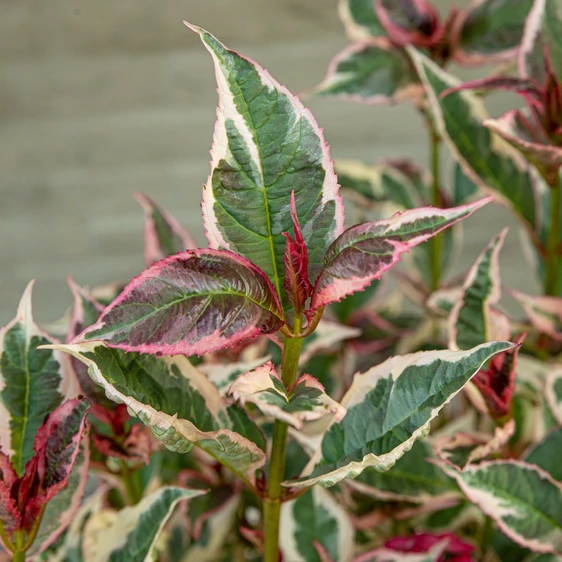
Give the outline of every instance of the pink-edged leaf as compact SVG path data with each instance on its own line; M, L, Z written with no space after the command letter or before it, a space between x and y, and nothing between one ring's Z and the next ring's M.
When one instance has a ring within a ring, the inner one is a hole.
M395 46L386 37L377 37L356 43L352 43L336 55L330 63L327 73L323 81L312 90L313 95L323 97L332 97L343 100L369 104L396 103L406 99L414 98L423 95L423 90L416 74L412 68L408 57L401 48Z
M515 382L517 358L521 345L526 335L524 334L514 341L516 347L494 357L487 368L480 371L473 380L474 383L480 391L486 403L489 412L493 419L498 420L504 419L510 412L511 406L511 402L515 388Z
M374 0L375 12L391 40L397 45L405 45L430 46L436 39L436 35L440 33L439 22L439 16L434 6L426 0Z
M545 82L547 71L544 59L545 49L548 53L551 65L555 75L562 76L562 10L559 0L534 0L534 4L528 15L519 53L519 75L537 80L540 84Z
M543 130L525 116L521 110L511 110L498 119L487 119L483 122L484 126L498 134L527 157L531 162L540 168L550 171L556 170L562 166L562 147L551 145Z
M9 457L0 451L0 522L9 538L11 537L14 531L20 526L22 517L18 507L16 499L12 495L12 488L17 479L17 475L12 466ZM2 541L4 548L8 546Z
M512 297L521 305L533 327L540 332L548 335L557 341L562 341L562 298L558 297L529 295L525 293L513 290L508 290Z
M467 275L460 295L453 307L449 316L449 348L454 349L467 349L484 342L499 339L510 339L510 328L504 316L492 309L493 305L497 304L501 297L501 285L499 265L499 254L508 231L506 227L501 233L494 237L481 253Z
M459 471L450 465L441 461L436 461L447 474L455 479L468 499L495 521L503 533L519 544L536 552L562 553L562 484L553 480L549 474L535 465L515 460L501 460L499 461L485 461L475 465L470 465Z
M443 559L442 556L446 551L449 540L443 539L432 546L429 550L422 553L416 552L406 552L392 548L386 547L381 547L371 551L363 553L354 558L353 562L442 562L449 559ZM404 541L409 540L405 537L398 537L396 538ZM413 544L412 540L409 544Z
M171 215L151 199L143 194L136 192L134 196L141 206L145 215L144 239L145 265L149 266L169 256L188 249L194 249L198 247L196 242L192 235Z
M220 250L194 250L178 254L154 264L129 283L119 297L107 308L97 324L85 331L78 339L85 340L102 340L112 347L144 353L159 353L168 355L187 354L201 354L231 346L260 334L272 333L283 325L283 314L279 300L271 283L261 270L246 259L231 252Z
M521 41L526 18L534 0L472 0L467 7L460 13L456 43L455 58L460 63L475 65L489 64L507 61L517 56L517 52Z
M400 255L468 216L493 199L485 198L474 203L449 209L424 208L409 210L397 214L390 219L366 223L349 228L330 246L325 258L325 265L316 283L311 302L312 310L340 300L350 294L364 289L373 281L399 261Z
M558 423L558 424L562 426L562 366L558 365L550 368L547 373L545 378L544 393L546 400L552 414Z
M535 80L508 76L494 76L473 80L448 89L440 94L441 99L453 93L466 90L489 89L501 89L521 95L526 99L540 101L542 97L540 86Z
M287 233L283 233L287 240L285 252L285 262L286 270L284 283L284 287L290 301L294 308L297 315L302 314L306 302L312 292L312 286L310 283L308 275L308 253L305 241L299 223L295 202L294 191L291 194L291 215L293 223L294 235L294 239Z
M347 410L327 395L321 383L310 375L302 375L290 389L286 388L272 363L268 362L260 367L238 377L229 389L229 393L237 400L244 404L249 402L254 404L265 414L289 424L298 429L302 428L303 422L316 420L329 416L341 421Z
M284 254L285 244L284 232L291 232L293 228L290 208L291 192L295 192L295 201L309 255L308 269L311 280L315 280L322 265L322 260L327 248L343 230L344 213L333 164L322 131L310 113L294 95L276 81L257 63L227 48L208 32L185 22L200 38L212 57L218 84L219 103L211 153L211 173L204 189L202 208L207 239L211 248L231 250L248 258L266 273L281 296L285 272Z

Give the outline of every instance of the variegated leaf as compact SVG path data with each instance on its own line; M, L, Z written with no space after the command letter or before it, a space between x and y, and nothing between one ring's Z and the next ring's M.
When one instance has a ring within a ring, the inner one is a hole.
M147 267L160 260L188 249L194 249L198 247L196 242L190 233L172 216L160 206L148 197L140 193L136 193L135 197L141 206L143 210L145 218L144 235L144 241L145 263Z
M395 465L387 471L382 472L374 468L367 468L355 479L349 481L349 485L362 493L383 501L405 501L417 503L431 502L432 498L458 494L458 488L454 481L428 460L434 456L430 445L425 441L417 441L412 444L412 449L404 454L402 458L398 459Z
M130 562L150 562L156 541L165 523L171 515L174 508L179 502L204 494L205 490L192 490L175 487L163 487L146 497L133 507L127 507L119 511L106 510L93 514L86 524L84 531L84 558L89 562L105 562L109 561Z
M332 399L326 394L323 386L314 378L309 375L302 375L290 389L286 388L272 363L269 362L238 377L230 388L229 393L243 405L248 402L255 404L265 414L289 424L298 429L302 428L303 422L318 420L328 415L340 421L344 416L347 410Z
M324 261L324 267L316 283L314 293L311 300L311 306L313 310L339 300L348 295L364 289L374 280L378 278L400 260L400 255L470 215L490 201L489 197L471 204L450 209L425 208L408 210L396 215L389 219L366 223L348 228L329 248Z
M310 113L300 101L256 63L228 49L208 32L185 23L197 33L212 56L219 88L219 100L212 152L211 173L204 190L202 207L205 227L210 247L234 251L248 258L266 273L281 296L285 273L284 253L285 243L284 232L293 233L290 205L291 191L295 192L296 207L309 255L309 275L312 282L316 279L326 250L343 229L343 207L328 148L321 131Z
M373 0L339 0L338 11L348 36L353 41L358 41L370 37L380 36L385 34L384 29L380 23L374 9Z
M0 444L3 452L9 456L17 475L22 477L26 463L34 456L33 444L36 434L43 422L45 417L67 398L74 398L79 394L80 390L70 366L70 359L62 353L51 349L36 349L41 345L58 343L35 324L32 315L31 300L33 283L29 283L23 295L15 319L0 330Z
M531 295L513 290L508 291L513 297L522 307L533 326L541 333L547 334L557 341L562 341L562 298L558 297L540 296Z
M505 317L491 307L501 299L501 284L499 266L499 254L507 234L506 228L500 234L493 238L477 259L464 282L461 294L453 307L449 316L449 348L454 349L467 349L484 342L499 339L509 339L510 335L509 323Z
M355 558L353 562L439 562L442 560L448 544L448 539L444 539L423 553L405 552L389 548L383 547L377 549L360 555Z
M462 62L473 64L484 64L506 60L515 55L522 39L525 22L534 0L472 0L471 4L463 13L462 20L458 23L460 30L458 40L459 44L456 58Z
M338 98L344 100L370 104L385 103L395 103L410 98L421 95L422 91L417 75L413 69L406 53L400 48L392 44L387 38L377 37L349 45L334 57L330 64L325 79L311 92L317 96Z
M414 441L427 435L431 422L444 407L478 371L483 364L493 356L512 347L509 342L495 342L479 346L469 351L431 351L394 357L362 374L355 375L353 383L341 402L348 411L342 421L332 423L323 438L321 447L312 458L302 478L284 483L288 487L307 487L317 483L326 486L331 486L345 478L356 478L365 468L374 467L379 470L387 470L412 447Z
M512 207L523 220L529 231L533 231L537 225L539 190L547 190L519 153L498 136L494 136L482 123L487 117L483 104L472 92L458 91L442 97L443 92L459 85L459 81L417 51L409 49L410 54L428 94L429 110L441 135L469 178L476 182L479 186L492 192L502 201Z
M545 389L544 391L547 403L558 424L562 425L562 366L558 365L548 371L545 380Z
M200 371L206 375L209 380L219 391L222 395L226 395L231 385L236 379L239 376L262 365L271 359L270 355L249 361L222 363L203 363L197 366Z
M319 323L315 331L304 339L298 365L305 366L307 362L321 354L338 349L344 341L361 336L361 330L357 328L322 319Z
M131 351L151 353L198 355L233 345L262 333L273 333L283 325L283 314L277 295L269 280L260 269L246 259L231 252L220 250L194 250L178 254L154 264L129 283L118 298L106 309L99 321L79 336L81 340L104 340L108 345Z
M476 465L470 465L459 471L444 463L440 465L444 471L456 480L468 499L496 522L501 530L515 542L536 552L551 552L562 553L562 484L553 480L549 474L535 466L521 461L509 460L501 461L486 461Z
M551 144L548 138L541 139L541 131L534 123L531 117L524 114L522 110L513 110L496 119L487 119L483 121L483 125L503 138L523 154L532 163L540 169L548 171L558 169L562 164L562 148Z
M295 500L283 503L281 510L280 533L280 548L283 555L283 560L294 562L322 562L314 543L318 543L328 556L339 562L351 562L354 544L354 531L352 523L348 515L331 494L319 487L315 487Z
M434 449L439 457L461 470L467 465L481 460L499 451L510 439L514 435L515 427L515 423L512 418L503 427L499 426L495 429L493 436L476 434L462 433L457 433L453 435L440 437L433 444Z
M558 0L535 0L527 19L519 57L519 74L523 77L533 78L542 84L545 79L545 71L544 56L546 48L551 66L555 75L562 76L562 6Z
M465 174L460 164L456 161L454 164L452 198L454 206L455 205L465 204L468 200L478 193L478 187L474 181Z
M183 356L157 358L152 356L112 349L99 341L56 346L61 350L71 354L88 365L90 376L95 383L103 387L109 399L126 404L130 413L149 426L158 438L172 451L188 452L195 444L248 481L253 481L253 472L265 463L265 443L263 435L243 410L236 406L228 406L215 387Z

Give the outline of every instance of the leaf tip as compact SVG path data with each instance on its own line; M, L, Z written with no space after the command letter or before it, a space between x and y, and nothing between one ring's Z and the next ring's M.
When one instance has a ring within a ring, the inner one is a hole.
M17 318L26 325L33 323L32 308L32 294L35 280L31 280L27 285L23 293L18 306L17 313Z

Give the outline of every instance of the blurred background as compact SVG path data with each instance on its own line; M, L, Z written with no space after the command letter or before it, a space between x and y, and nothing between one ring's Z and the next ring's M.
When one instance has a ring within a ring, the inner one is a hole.
M91 286L131 278L143 269L143 215L132 194L139 190L163 205L191 230L201 245L205 245L199 206L203 182L207 178L217 95L211 59L196 35L182 25L183 18L209 30L230 47L257 60L293 92L303 92L321 81L331 58L347 43L334 0L13 0L0 1L0 326L12 318L27 281L35 277L34 310L37 321L49 322L59 318L72 301L64 278L69 274L80 284ZM424 165L428 159L425 130L417 113L407 103L392 107L374 107L314 98L304 100L321 124L334 158L359 158L371 163L383 157L411 157ZM508 211L496 205L484 209L466 222L465 246L456 269L469 267L481 249L504 225L513 225L502 254L502 276L507 285L533 292L536 285L522 259L518 232ZM500 115L516 98L493 94L487 103L492 116ZM453 2L436 2L445 13ZM463 79L476 76L463 68Z

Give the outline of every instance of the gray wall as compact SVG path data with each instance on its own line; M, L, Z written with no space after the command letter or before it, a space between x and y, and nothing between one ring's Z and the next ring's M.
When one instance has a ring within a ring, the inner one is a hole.
M196 36L181 24L184 18L210 30L230 47L256 59L281 82L297 93L319 83L332 56L347 43L332 0L0 0L0 324L13 317L20 294L29 278L36 278L35 313L39 321L54 321L71 302L64 276L69 273L78 283L93 285L132 277L142 269L142 214L132 195L136 189L155 198L179 217L204 245L199 210L201 188L209 170L209 157L216 103L215 84L211 60ZM313 99L306 101L324 129L334 157L358 157L370 161L389 156L413 157L422 163L426 160L426 136L417 114L406 104L396 108L363 106ZM461 264L468 265L488 239L505 223L514 224L506 211L498 207L482 211L466 227L475 237L466 243ZM512 286L525 287L530 279L517 264L520 250L517 234L511 231L503 261ZM497 115L506 101L492 97L491 112Z

